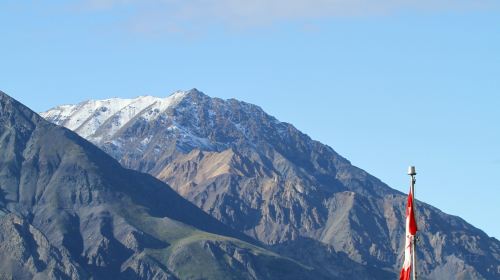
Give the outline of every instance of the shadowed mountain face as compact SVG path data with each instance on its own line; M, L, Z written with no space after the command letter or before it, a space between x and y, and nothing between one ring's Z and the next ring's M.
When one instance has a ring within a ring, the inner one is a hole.
M0 279L229 279L324 279L325 276L310 268L262 248L250 238L231 229L202 211L179 195L167 185L152 176L123 168L117 161L73 132L48 122L5 94L0 91Z
M395 278L401 266L404 241L404 210L406 195L392 189L376 178L353 166L331 148L313 140L289 124L280 122L256 106L235 100L211 98L196 90L178 92L166 98L140 97L136 99L110 99L57 107L42 114L48 120L67 127L84 136L129 168L149 173L172 186L177 192L220 221L238 231L265 243L276 251L293 258L307 265L319 268L331 276L347 275L340 267L352 267L351 274L359 264L373 274L368 278L385 279ZM417 202L417 218L419 229L418 269L422 279L498 279L500 275L500 242L468 224L458 217L448 215L422 202Z

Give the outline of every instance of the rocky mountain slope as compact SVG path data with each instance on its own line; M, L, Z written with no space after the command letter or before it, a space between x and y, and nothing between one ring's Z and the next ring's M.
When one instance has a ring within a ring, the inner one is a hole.
M0 91L0 279L308 279L325 278L313 269L260 247L256 241L227 227L180 196L167 185L152 176L123 168L117 161L87 141L68 129L52 124Z
M371 273L370 279L388 279L395 278L402 263L405 195L392 189L376 178L356 167L329 147L313 140L289 124L278 121L257 106L235 100L211 98L196 90L186 92L177 92L167 98L141 97L134 99L110 99L57 107L41 114L48 120L70 128L102 148L126 167L149 173L172 186L177 192L220 221L236 230L263 242L276 251L319 269L333 277L351 274L359 264ZM500 279L500 242L455 216L448 215L433 207L418 201L417 221L421 229L418 254L420 279ZM344 267L353 267L353 271L339 269L339 263Z

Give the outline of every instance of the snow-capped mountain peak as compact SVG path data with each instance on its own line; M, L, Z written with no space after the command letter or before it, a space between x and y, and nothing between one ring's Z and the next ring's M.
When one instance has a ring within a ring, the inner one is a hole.
M190 91L177 91L164 98L149 96L141 96L134 98L127 99L121 98L113 98L101 100L90 100L74 105L64 105L56 107L40 114L44 118L49 120L56 124L64 126L91 140L98 142L103 137L95 135L98 130L103 126L107 128L107 134L112 135L118 131L131 120L141 114L147 120L151 120L155 118L160 114L179 103Z
M117 99L88 102L73 106L62 106L43 114L48 120L67 126L77 126L77 133L91 135L88 139L117 159L125 167L151 174L172 186L175 190L212 216L236 230L251 236L310 266L335 272L329 279L352 279L349 273L356 273L356 279L394 279L401 265L404 231L404 208L406 196L390 188L378 179L355 167L329 147L311 139L290 124L280 122L257 106L232 99L226 100L209 97L194 89L189 91L175 93L167 98L141 97L130 100ZM500 258L500 243L456 217L447 215L421 202L418 215L420 224L430 227L419 234L422 239L420 265L423 279L456 279L456 275L464 275L463 279L499 279L497 269ZM334 261L340 254L348 258L349 271L340 271ZM359 277L358 270L352 271L352 263L370 267L369 277Z

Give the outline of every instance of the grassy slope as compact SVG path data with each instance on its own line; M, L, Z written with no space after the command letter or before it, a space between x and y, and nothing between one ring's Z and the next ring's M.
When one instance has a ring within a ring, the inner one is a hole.
M146 249L144 253L167 267L180 279L241 279L252 278L252 274L245 265L249 265L258 275L278 279L281 275L290 277L290 271L296 270L297 277L304 276L304 271L312 273L312 269L290 259L282 257L272 252L243 241L237 239L205 232L168 218L158 218L150 216L145 210L133 205L127 205L127 207L120 207L120 211L130 224L158 239L169 244L166 248ZM245 254L242 258L249 261L248 263L239 261L234 255L235 251Z

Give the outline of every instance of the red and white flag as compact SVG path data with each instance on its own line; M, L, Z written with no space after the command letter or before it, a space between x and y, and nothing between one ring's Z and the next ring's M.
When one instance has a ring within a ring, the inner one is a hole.
M412 241L414 240L417 229L417 225L415 220L413 204L413 195L410 188L410 194L409 192L406 210L406 232L405 247L404 260L403 267L400 274L400 280L410 280L410 276L412 260L412 245Z

